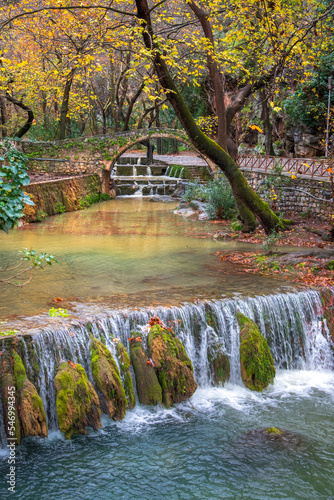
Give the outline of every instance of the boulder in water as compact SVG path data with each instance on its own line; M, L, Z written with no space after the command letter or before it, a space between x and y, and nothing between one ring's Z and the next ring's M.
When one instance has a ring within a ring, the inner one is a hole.
M130 371L130 359L127 351L124 345L120 341L116 341L115 346L116 344L116 353L119 365L124 388L128 403L128 408L133 409L136 404L136 399L134 390L133 383Z
M54 381L56 392L56 401L57 413L59 424L59 429L65 434L65 438L70 439L73 434L87 434L87 426L91 426L95 430L101 427L101 418L100 405L98 397L93 386L90 382L84 369L80 364L75 365L73 362L63 362L60 366L55 377Z
M274 366L274 362L266 340L261 334L255 322L238 312L237 318L240 328L240 356L241 376L244 383L249 389L262 392L270 383L273 383L276 371Z
M120 420L124 418L127 406L127 401L126 396L120 377L119 371L116 363L111 353L104 344L92 336L91 339L90 349L91 355L91 364L93 376L96 385L102 411L115 420Z
M274 427L267 428L251 430L244 434L244 439L247 446L257 447L262 446L268 447L270 445L280 449L286 449L292 451L297 451L302 450L306 448L305 440L300 434Z
M130 356L136 379L136 384L138 396L140 403L147 405L156 405L162 403L162 389L160 385L152 363L148 357L143 347L141 337L138 332L134 332L134 336L129 340L130 346Z
M148 345L152 356L152 360L162 389L163 401L167 407L179 402L184 401L191 397L197 387L193 374L193 368L190 360L181 342L170 329L166 329L157 324L150 328L148 335Z

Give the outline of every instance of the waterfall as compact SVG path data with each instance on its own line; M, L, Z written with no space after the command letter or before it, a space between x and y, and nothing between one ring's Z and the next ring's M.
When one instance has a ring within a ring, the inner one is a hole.
M72 322L71 325L53 329L47 328L33 335L33 348L25 351L24 360L28 377L32 375L34 361L28 357L33 353L39 364L39 372L36 386L43 401L47 416L49 429L57 429L56 398L53 382L58 364L68 360L82 364L90 380L94 384L90 363L89 336L90 331L107 346L111 353L115 353L114 337L119 338L126 348L130 347L128 340L133 330L139 330L146 325L152 316L158 316L167 326L172 328L176 335L182 342L193 364L195 378L200 388L211 384L210 365L208 359L208 346L218 340L221 347L229 357L231 369L231 383L241 384L239 352L240 342L240 331L236 317L238 310L256 322L262 334L267 340L277 368L312 370L323 370L334 369L333 345L327 323L323 316L323 308L320 292L314 291L301 292L244 298L201 301L170 307L144 308L140 310L127 310L106 312L104 317L95 319L84 324ZM0 441L4 435L4 425L2 412L0 410ZM0 343L0 350L6 351L5 338Z
M147 166L147 175L150 176L152 175L151 168L150 166Z
M136 177L137 175L137 170L136 166L133 166L133 177Z

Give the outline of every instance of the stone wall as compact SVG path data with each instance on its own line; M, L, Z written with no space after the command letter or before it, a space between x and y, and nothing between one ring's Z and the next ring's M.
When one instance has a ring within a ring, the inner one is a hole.
M46 216L53 215L60 212L59 207L63 206L66 212L74 211L80 208L80 200L84 200L87 195L92 194L97 194L101 193L101 178L97 175L86 175L78 177L69 177L65 179L55 180L36 183L32 183L25 187L25 192L29 194L35 205L25 205L24 214L24 218L30 222L35 222L42 219Z
M333 205L331 201L333 195L330 182L313 179L301 175L297 179L293 179L288 175L280 175L280 182L273 183L273 189L278 197L272 201L273 208L278 212L283 213L308 214L319 217L321 219L329 219L333 211ZM244 175L252 187L256 191L261 191L261 186L269 175L275 180L275 175L257 171L249 171L242 169Z

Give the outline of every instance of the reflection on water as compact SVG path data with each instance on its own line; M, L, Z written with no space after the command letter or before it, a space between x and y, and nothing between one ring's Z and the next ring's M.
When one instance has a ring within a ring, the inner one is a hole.
M247 275L230 263L221 262L214 254L217 250L242 248L246 250L249 246L235 242L217 242L204 236L208 232L215 233L218 227L207 221L198 222L182 218L172 212L177 203L151 203L147 199L130 198L115 200L98 204L86 210L51 217L43 222L11 231L9 235L0 234L0 266L12 262L19 250L25 248L52 253L61 263L35 273L33 282L24 288L2 287L0 301L0 316L15 314L32 314L49 310L53 297L70 298L76 297L90 301L95 297L100 299L112 296L116 305L146 305L156 301L164 305L170 301L175 303L201 296L218 296L239 293L250 295L257 293L271 293L287 283L279 280Z

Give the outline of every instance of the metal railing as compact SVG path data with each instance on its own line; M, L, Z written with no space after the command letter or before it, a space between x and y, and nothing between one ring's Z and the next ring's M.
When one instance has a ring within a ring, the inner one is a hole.
M275 173L275 170L281 169L282 173L286 173L292 176L304 175L311 178L316 177L324 178L329 180L334 171L334 160L326 159L287 158L285 157L276 157L257 155L245 155L239 154L237 160L238 167L248 170L259 170L265 172L270 172Z

